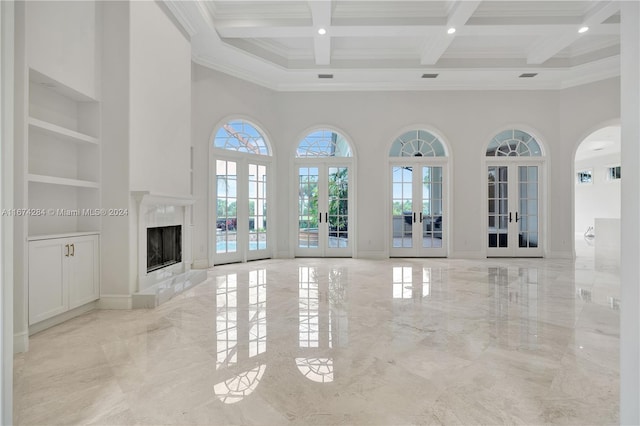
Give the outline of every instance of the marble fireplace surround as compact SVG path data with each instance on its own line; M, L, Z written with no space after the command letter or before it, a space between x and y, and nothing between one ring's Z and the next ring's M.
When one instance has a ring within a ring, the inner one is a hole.
M206 279L206 270L191 270L192 258L191 249L192 227L190 220L192 206L196 201L191 197L187 197L153 193L148 191L132 191L131 195L136 207L137 219L136 227L137 241L137 290L132 297L132 308L153 308L170 299L174 296ZM182 262L177 263L154 271L147 272L147 229L155 227L180 225L182 229Z

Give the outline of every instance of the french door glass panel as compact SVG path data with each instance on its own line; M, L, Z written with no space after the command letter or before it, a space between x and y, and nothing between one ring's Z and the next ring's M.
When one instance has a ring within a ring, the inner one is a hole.
M249 251L267 250L267 181L266 166L264 165L250 163L248 176L249 198Z
M445 254L443 225L444 221L444 177L443 166L405 165L392 166L392 244L391 255L396 256L441 256Z
M328 255L347 256L351 254L350 233L350 167L345 165L321 164L323 165L298 166L298 234L296 254L317 256Z
M443 208L443 178L442 167L422 166L422 212L419 219L422 224L422 248L442 248L442 242L443 234L442 230Z
M238 187L237 162L224 160L216 160L216 179L217 183L216 204L216 254L237 253L237 191Z
M349 221L349 169L346 167L329 167L328 172L328 219L327 223L328 227L328 246L331 248L347 248L349 244L349 231L348 227Z
M492 165L488 166L488 234L487 238L488 254L492 256L538 256L542 254L540 245L539 190L540 181L538 165Z
M215 263L223 263L268 257L267 208L267 165L241 160L234 160L218 159L216 163L216 232Z
M519 166L518 168L520 189L519 196L520 215L518 220L518 247L523 248L538 248L539 226L539 218L538 203L539 191L538 166Z
M409 166L394 166L392 170L393 188L393 197L392 204L393 216L392 220L393 232L393 248L413 248L413 167Z
M317 249L319 246L319 228L320 213L318 209L318 200L319 194L318 190L319 178L319 167L299 167L299 176L298 225L298 248L310 248Z

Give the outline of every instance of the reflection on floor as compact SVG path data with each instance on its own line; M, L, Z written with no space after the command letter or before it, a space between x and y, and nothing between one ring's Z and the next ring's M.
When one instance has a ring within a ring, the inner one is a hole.
M618 270L598 269L594 260L582 255L576 260L511 259L501 260L396 259L385 261L338 259L306 259L265 261L216 267L208 272L210 279L154 310L92 312L32 337L30 352L15 357L15 419L17 424L268 424L521 424L618 424L619 281Z

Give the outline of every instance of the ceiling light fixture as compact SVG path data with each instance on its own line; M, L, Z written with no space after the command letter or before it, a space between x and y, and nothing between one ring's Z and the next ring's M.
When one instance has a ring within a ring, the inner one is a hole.
M327 32L328 31L324 28L319 28L318 30L318 34L321 35L325 35Z
M435 73L424 73L421 78L437 78L439 74Z
M532 78L538 75L537 73L523 73L518 77L521 78Z
M578 31L578 33L582 34L588 31L589 29L589 27L588 26L585 26L581 27Z
M447 33L451 35L452 33L453 35L456 31L456 29L454 27L450 27L447 31Z
M333 78L333 74L318 74L318 78L321 79L331 79Z

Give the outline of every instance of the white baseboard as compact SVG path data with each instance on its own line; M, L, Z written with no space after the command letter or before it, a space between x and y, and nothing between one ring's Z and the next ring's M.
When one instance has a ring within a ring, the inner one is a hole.
M384 251L371 251L359 250L357 254L357 258L360 259L369 259L382 260L387 259L389 258L388 254Z
M292 257L289 251L278 251L280 252L276 252L275 258L280 259L291 259L294 258Z
M454 251L449 254L449 258L454 259L485 259L487 254L476 251Z
M23 332L15 333L14 336L14 342L13 346L14 354L17 353L28 352L29 340L28 331Z
M131 295L101 295L98 301L98 309L124 310L128 310L132 309L132 299Z
M194 269L207 269L209 268L209 264L208 259L195 259L197 260L193 260L192 267Z
M51 327L62 323L66 321L81 315L94 309L98 306L96 301L94 301L61 314L29 326L28 334L32 335L39 332Z
M557 259L567 259L571 260L575 258L573 252L569 251L551 251L546 253L546 258Z

